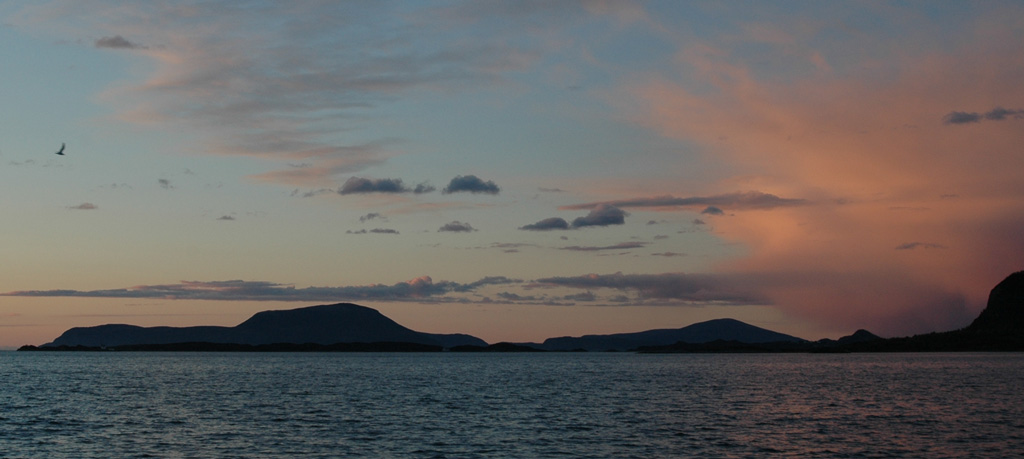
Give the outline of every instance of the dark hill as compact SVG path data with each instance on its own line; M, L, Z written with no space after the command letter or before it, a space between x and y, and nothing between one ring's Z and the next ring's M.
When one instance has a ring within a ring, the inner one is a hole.
M1000 334L1018 332L1024 332L1024 270L1012 274L998 284L991 290L986 307L976 319L965 330L972 332L983 332Z
M1024 351L1024 270L1012 274L999 283L991 290L986 307L972 323L964 329L905 337L853 343L846 347L852 351L913 352L921 351L936 352L984 351Z
M698 323L678 329L659 329L640 332L604 335L587 335L580 337L564 337L548 339L536 347L544 350L559 351L578 350L599 351L616 350L620 351L636 349L642 347L670 345L679 342L700 344L715 341L733 341L741 343L796 342L805 342L803 339L761 328L733 319L717 319Z
M252 345L263 345L281 343L330 345L340 343L378 343L385 342L421 344L448 347L463 345L487 346L486 342L468 335L446 335L417 332L402 326L373 309L353 304L339 304L260 312L236 327L199 326L195 327L141 327L129 325L104 325L92 327L78 327L68 330L46 347L69 346L109 347L131 345L158 345L178 343L222 343Z

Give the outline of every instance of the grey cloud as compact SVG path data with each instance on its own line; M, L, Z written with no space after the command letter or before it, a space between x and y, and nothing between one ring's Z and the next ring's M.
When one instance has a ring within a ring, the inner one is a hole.
M1011 116L1016 119L1024 118L1024 109L1018 109L1014 110L997 107L983 115L988 120L1003 120Z
M382 214L378 213L368 213L368 214L361 216L360 215L359 221L361 222L365 222L371 220L377 219L386 220L386 219Z
M84 203L75 206L71 206L67 207L70 209L77 210L94 210L98 208L97 206L93 204L88 202L84 202Z
M607 246L569 246L560 248L561 250L578 251L583 251L587 252L594 251L617 250L641 248L648 244L644 242L626 242Z
M910 242L901 244L894 249L899 250L910 250L919 248L926 249L945 249L946 247L942 245L934 243L916 242Z
M723 194L701 197L691 197L679 198L668 195L664 196L579 204L560 207L564 209L574 210L595 208L601 205L609 205L624 208L705 207L740 209L770 209L806 205L810 203L804 199L782 198L772 194L754 191Z
M158 183L161 188L166 189L174 189L174 187L168 179L158 179Z
M963 124L979 122L982 117L980 113L973 113L953 111L943 117L944 124Z
M114 35L116 36L104 37L96 40L94 44L96 48L125 49L146 49L146 47L136 43L131 42L120 35Z
M694 225L706 225L706 222L700 219L694 219L691 223Z
M337 192L342 195L355 194L380 193L405 193L411 191L409 188L405 187L401 179L394 179L388 178L380 179L376 179L356 177L350 177Z
M335 189L327 188L319 188L321 189L310 190L302 193L299 189L295 189L291 192L291 196L294 197L298 196L304 198L308 198L313 197L324 194L330 193L334 193L337 191Z
M686 253L682 253L667 251L668 252L652 253L651 255L655 256L670 257L678 257L687 256L687 254Z
M426 183L421 183L416 186L413 190L413 194L421 194L433 192L436 188Z
M500 292L496 294L500 298L507 301L512 301L516 302L523 301L536 301L539 299L535 296L529 295L525 296L514 293L508 292Z
M563 299L572 301L591 302L595 301L596 297L593 293L588 291L589 292L580 292L582 293L564 295Z
M223 221L234 221L235 219L235 217L228 215L224 215L220 217L216 220Z
M762 295L743 287L743 282L725 275L669 273L661 274L627 274L617 273L608 275L591 274L573 277L553 277L536 279L540 283L583 289L607 288L625 291L635 291L643 298L653 299L674 300L703 304L733 304L737 305L768 304L767 299Z
M399 282L392 285L376 284L361 286L316 287L296 288L292 285L261 281L183 281L177 284L145 285L116 289L83 291L66 289L4 292L0 296L37 297L146 298L196 300L252 301L297 301L304 302L321 301L330 302L373 299L403 301L462 301L451 297L445 298L446 294L470 292L481 286L515 283L521 281L500 277L487 277L473 283L465 284L448 281L434 282L428 275L408 281Z
M346 231L346 234L366 234L368 233L373 234L400 234L399 231L392 229L379 228L375 228L370 230L363 229L355 231L350 230Z
M472 227L469 223L464 223L457 221L452 222L448 223L439 228L438 232L472 232L477 230Z
M522 280L509 278L505 276L488 276L471 283L452 286L452 291L461 292L466 292L473 291L481 287L492 285L505 285L522 283Z
M520 230L537 231L560 230L565 230L569 229L569 223L562 218L556 217L544 219L533 224L526 225L519 228Z
M449 194L459 192L469 192L475 194L481 193L488 194L499 194L500 188L492 181L486 181L486 182L474 175L469 175L463 176L459 175L452 179L448 185L442 191L442 193Z
M599 204L592 209L586 216L574 219L572 223L572 228L577 228L593 226L600 226L619 225L624 224L624 220L628 213L614 206L607 204Z
M724 215L724 211L721 209L715 206L708 206L703 211L702 209L701 214L708 215Z
M1002 107L996 107L986 113L955 111L949 113L943 117L944 124L965 124L976 123L984 120L997 121L1005 120L1009 118L1020 119L1024 118L1024 109L1006 109Z

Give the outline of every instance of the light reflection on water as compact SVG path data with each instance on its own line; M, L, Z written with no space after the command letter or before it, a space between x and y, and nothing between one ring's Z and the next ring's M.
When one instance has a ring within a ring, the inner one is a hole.
M673 355L570 354L41 353L5 352L0 353L0 456L24 457L341 456L404 457L752 457L775 456L828 457L1007 457L1024 452L1024 354Z

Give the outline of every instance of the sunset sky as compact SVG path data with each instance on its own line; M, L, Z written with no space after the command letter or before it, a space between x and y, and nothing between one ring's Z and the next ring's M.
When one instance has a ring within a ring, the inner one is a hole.
M0 296L0 347L46 343L70 327L117 323L141 325L236 325L256 312L349 301L368 306L419 332L468 333L490 342L679 327L726 316L807 339L837 338L862 327L885 337L962 328L982 310L990 288L1024 264L1024 3L1008 2L627 2L608 1L222 2L8 1L0 2Z

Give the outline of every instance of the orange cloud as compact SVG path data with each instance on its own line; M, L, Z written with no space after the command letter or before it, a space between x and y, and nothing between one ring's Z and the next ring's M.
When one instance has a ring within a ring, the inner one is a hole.
M749 68L727 61L726 53L703 45L680 52L680 61L711 85L697 91L678 81L655 77L628 86L637 121L669 137L697 144L705 154L733 164L735 175L707 193L719 193L742 189L813 201L818 205L742 211L713 220L719 237L748 246L748 256L721 265L724 271L751 274L780 308L842 331L861 326L896 335L962 327L980 310L990 288L1008 274L1024 268L1024 183L1019 177L1024 164L1024 119L950 126L942 118L952 111L985 112L1003 104L1016 107L1024 98L1020 77L1024 70L1024 46L1007 46L1005 37L991 36L991 46L975 43L962 51L906 58L894 74L866 71L856 75L833 76L820 72L799 82L760 81Z

